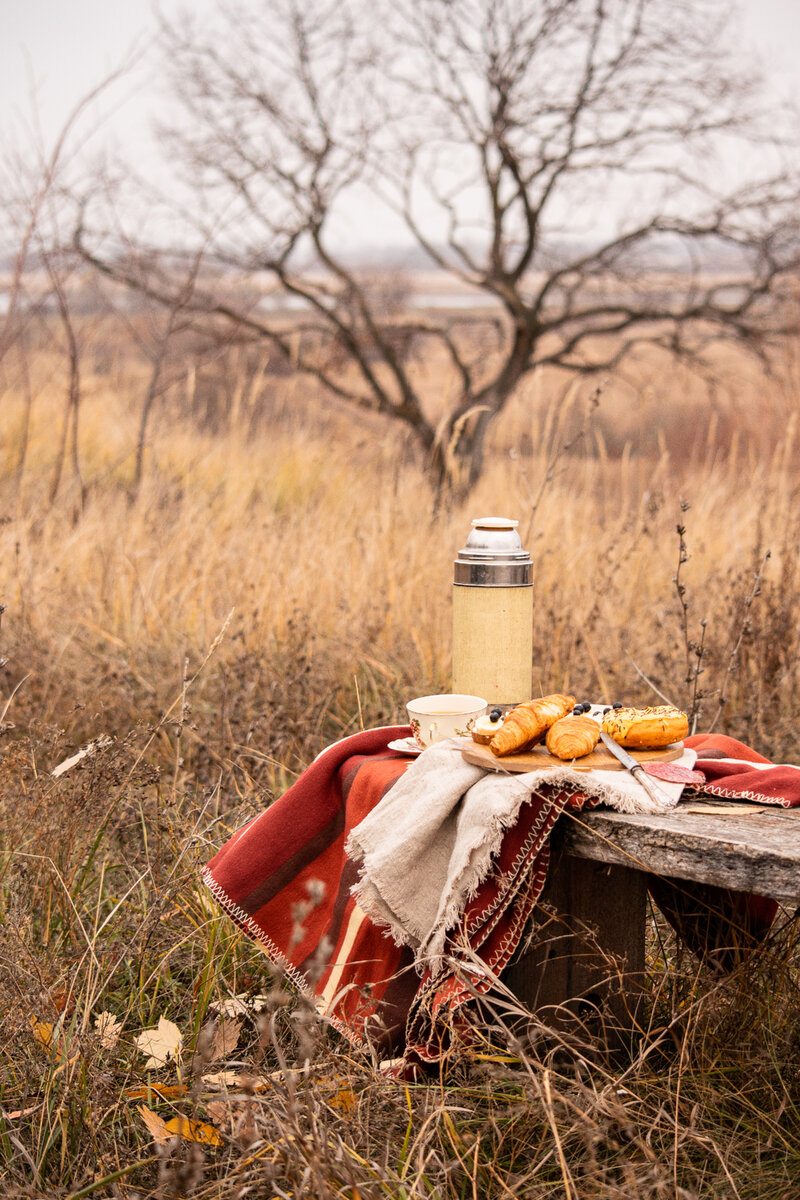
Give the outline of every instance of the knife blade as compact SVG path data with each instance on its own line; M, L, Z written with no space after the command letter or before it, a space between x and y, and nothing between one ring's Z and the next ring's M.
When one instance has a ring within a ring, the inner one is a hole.
M627 769L653 800L662 806L673 808L677 805L677 798L675 799L658 786L652 778L647 775L641 763L634 758L607 733L603 731L600 735L600 739L612 755Z

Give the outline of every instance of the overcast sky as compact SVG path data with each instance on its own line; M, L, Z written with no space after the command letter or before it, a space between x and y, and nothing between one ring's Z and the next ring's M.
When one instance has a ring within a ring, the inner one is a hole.
M151 0L0 0L0 102L5 118L30 114L32 89L36 96L38 109L48 122L57 120L76 100L126 58L134 47L144 48L154 33L155 21ZM800 0L741 0L745 35L754 52L760 56L777 89L795 88L800 75ZM214 6L214 0L160 0L161 9L170 14L188 7L195 12ZM148 103L147 89L130 94L116 119L132 125L127 109L141 111ZM114 99L119 104L124 93L116 93Z
M134 58L142 62L156 30L153 0L0 0L0 104L5 115L4 125L16 128L29 122L34 110L47 134L55 130L78 101L114 71ZM110 128L124 138L134 137L147 127L148 117L157 104L157 82L142 66L105 94L99 106ZM182 0L160 0L161 10L169 15L186 7ZM213 0L190 0L189 6L196 11L213 6Z
M156 29L153 2L145 0L0 0L0 138L10 136L23 145L35 110L48 142L77 101L134 53L146 51ZM743 19L743 40L762 65L778 102L782 95L800 95L800 0L740 0ZM159 95L153 58L105 93L92 114L102 118L102 128L94 139L104 138L141 167L154 160L147 150L149 120L158 113ZM214 6L214 0L160 0L160 7L168 16L188 7L194 14Z

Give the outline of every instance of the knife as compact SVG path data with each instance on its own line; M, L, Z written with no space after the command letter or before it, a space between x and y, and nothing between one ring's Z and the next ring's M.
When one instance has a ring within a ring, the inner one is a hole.
M600 739L609 751L633 776L641 785L652 799L662 806L674 808L678 801L660 788L651 777L647 775L641 763L639 762L622 747L606 732L601 732Z

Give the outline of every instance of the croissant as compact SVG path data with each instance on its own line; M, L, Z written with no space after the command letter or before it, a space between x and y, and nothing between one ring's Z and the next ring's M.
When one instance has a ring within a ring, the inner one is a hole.
M670 704L641 709L631 708L611 709L603 717L603 731L607 733L621 746L631 748L662 748L687 736L689 727L687 715Z
M590 753L598 743L601 730L598 722L589 717L583 716L568 715L557 721L546 732L546 749L558 759L569 760L582 757Z
M526 702L511 710L506 716L501 727L492 738L489 744L492 751L496 756L504 756L523 749L539 740L550 726L571 711L575 704L575 698L567 695L553 694Z

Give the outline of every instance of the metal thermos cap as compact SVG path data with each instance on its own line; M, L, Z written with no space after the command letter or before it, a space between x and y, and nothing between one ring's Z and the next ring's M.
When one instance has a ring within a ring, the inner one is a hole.
M533 585L533 565L529 554L524 548L517 529L518 521L502 517L475 518L465 546L454 561L454 585L459 586L484 587L526 587Z

